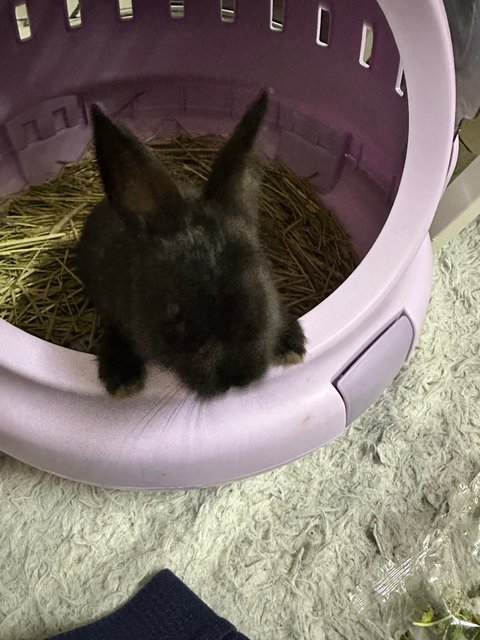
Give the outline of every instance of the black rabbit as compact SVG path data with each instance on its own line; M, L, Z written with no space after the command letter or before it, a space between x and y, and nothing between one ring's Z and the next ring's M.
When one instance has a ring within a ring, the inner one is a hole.
M202 397L212 396L234 387L243 387L259 379L273 362L288 364L301 361L305 353L305 337L298 321L289 317L282 306L260 244L257 226L257 199L258 183L248 166L248 158L268 104L267 92L263 92L249 108L214 162L209 178L201 191L185 184L175 184L149 149L124 127L114 124L95 104L91 109L97 160L106 196L93 210L87 219L78 247L78 269L88 295L101 316L103 332L99 353L99 376L112 396L130 395L142 386L147 361L160 364L175 372L184 383Z

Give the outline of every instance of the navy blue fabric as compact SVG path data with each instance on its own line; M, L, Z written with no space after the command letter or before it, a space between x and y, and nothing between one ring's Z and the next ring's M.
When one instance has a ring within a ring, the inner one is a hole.
M163 570L149 582L129 601L122 607L113 613L91 624L51 637L50 640L249 640L236 630L232 624L218 616L207 606L169 570Z

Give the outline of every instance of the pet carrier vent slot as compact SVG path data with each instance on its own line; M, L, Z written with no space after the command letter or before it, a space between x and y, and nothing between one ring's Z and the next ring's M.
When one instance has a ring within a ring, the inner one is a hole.
M330 39L331 19L331 15L329 10L325 8L320 6L318 10L317 35L317 43L321 46L328 47Z
M170 0L170 13L171 17L177 19L185 17L185 11L184 0Z
M133 17L133 5L132 0L118 0L118 7L120 18L123 20L131 20Z
M23 124L23 132L26 143L28 145L41 139L41 135L39 129L38 123L33 120Z
M405 94L406 89L406 85L404 69L402 61L400 63L397 76L396 81L395 89L398 94L403 97Z
M65 107L52 111L52 115L54 123L55 131L57 132L68 127L67 115Z
M284 27L284 0L271 0L270 7L270 26L271 30L276 31L283 31Z
M18 38L22 41L30 39L32 34L31 33L30 23L27 6L25 1L21 1L16 0L15 5L15 15Z
M236 0L221 0L221 18L223 22L227 22L231 23L235 21Z
M82 25L81 9L80 5L79 0L65 0L66 4L67 17L70 28L77 28Z
M373 29L368 23L364 23L362 31L362 38L360 52L360 56L359 61L362 66L368 68L371 66L371 60L373 51L374 39L374 34Z

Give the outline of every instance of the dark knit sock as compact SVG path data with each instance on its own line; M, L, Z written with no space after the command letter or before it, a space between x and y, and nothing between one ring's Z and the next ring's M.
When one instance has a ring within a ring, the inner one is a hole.
M159 573L138 592L134 597L118 610L108 616L88 625L54 636L49 640L249 640L241 634L226 620L219 617L207 606L168 569Z

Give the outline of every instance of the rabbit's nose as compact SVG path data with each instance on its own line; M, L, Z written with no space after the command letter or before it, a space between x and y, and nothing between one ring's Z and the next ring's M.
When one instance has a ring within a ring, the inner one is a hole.
M244 387L250 384L255 378L250 372L234 372L229 376L230 386L239 387Z
M217 379L213 380L209 379L211 380L204 381L196 386L196 391L199 396L206 398L213 397L222 393L224 393L230 389L232 385L229 380L221 380Z

